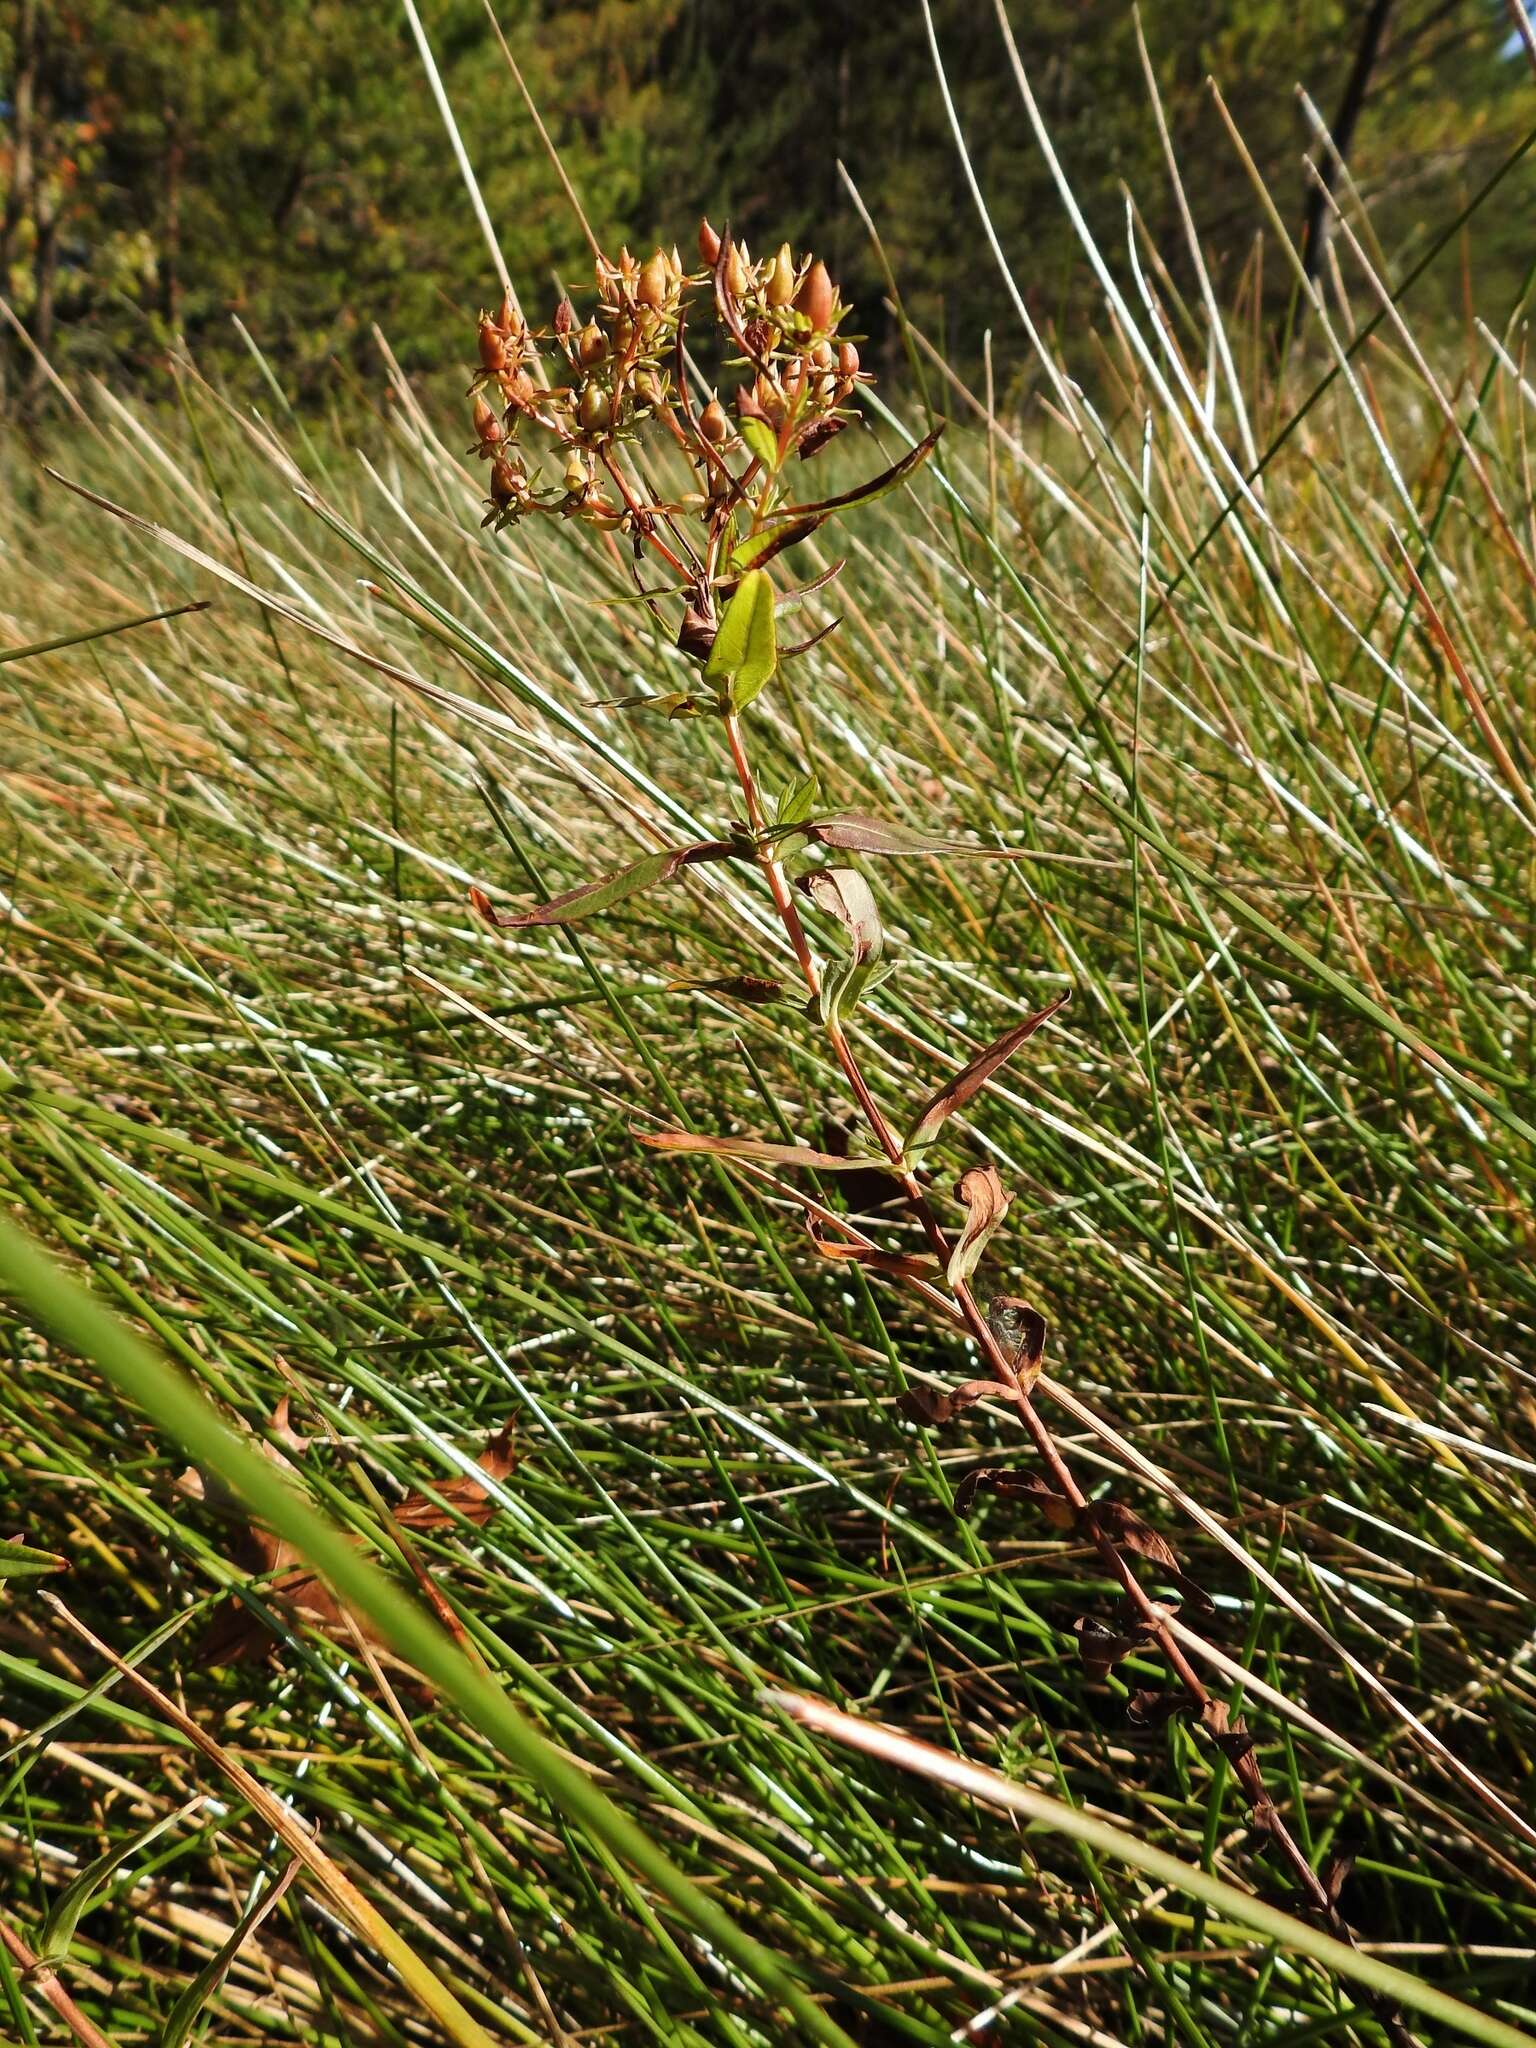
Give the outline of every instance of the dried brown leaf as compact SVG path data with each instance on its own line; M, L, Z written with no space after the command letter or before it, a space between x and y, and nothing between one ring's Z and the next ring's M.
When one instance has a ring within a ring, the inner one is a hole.
M993 1075L1032 1035L1070 999L1071 989L1066 990L997 1039L924 1103L909 1128L905 1143L908 1153L929 1145L949 1116L964 1108Z
M987 1244L1006 1216L1012 1197L1004 1187L996 1170L990 1163L967 1171L956 1185L955 1195L967 1208L966 1222L951 1251L946 1277L951 1288L957 1288L969 1281Z
M855 964L864 965L879 959L883 950L883 930L873 894L863 876L853 869L829 868L800 878L799 886L819 908L839 921L848 936Z
M934 1389L922 1384L913 1384L898 1397L897 1407L910 1419L933 1426L942 1426L969 1407L990 1395L1006 1397L1006 1391L994 1379L975 1379L948 1391Z
M769 1165L831 1172L880 1171L895 1175L900 1169L878 1156L851 1158L806 1147L761 1140L710 1135L675 1130L647 1131L634 1130L631 1135L650 1149L677 1154L696 1154L743 1159Z
M1020 1298L1000 1295L992 1297L987 1310L988 1327L1006 1362L1015 1373L1024 1392L1031 1393L1042 1369L1048 1330L1045 1318L1026 1301Z

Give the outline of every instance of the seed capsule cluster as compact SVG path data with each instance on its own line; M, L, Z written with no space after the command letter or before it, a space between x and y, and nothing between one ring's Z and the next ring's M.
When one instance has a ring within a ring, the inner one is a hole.
M711 558L742 505L757 509L771 499L779 471L792 454L807 460L841 430L855 385L868 381L854 343L839 334L849 312L823 262L809 254L797 260L787 243L762 262L704 221L699 232L700 269L687 270L675 246L638 261L627 249L594 262L595 302L585 320L562 298L546 328L529 328L507 294L498 312L479 315L473 400L474 454L489 464L487 525L498 529L531 513L553 514L628 533L637 549L683 522L702 521ZM649 421L664 430L690 461L697 486L668 500L654 496L626 448ZM726 370L742 378L726 404L717 393L700 405L690 392L684 346L689 320L703 302ZM529 466L525 434L536 429L557 465L558 482Z

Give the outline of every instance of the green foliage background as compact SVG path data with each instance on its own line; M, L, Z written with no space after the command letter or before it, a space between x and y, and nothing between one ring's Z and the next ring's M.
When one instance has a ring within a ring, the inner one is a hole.
M335 359L369 376L368 327L377 321L409 370L433 370L463 355L463 317L491 292L490 270L402 10L381 0L23 1L0 18L0 158L11 188L2 256L10 304L37 328L39 213L57 211L56 302L39 339L74 364L150 377L178 333L208 365L247 361L230 317L237 314L300 393L336 392ZM952 145L919 5L796 0L764 10L712 0L515 0L498 14L600 235L686 240L706 206L752 239L816 240L889 346L878 267L836 166L843 161L874 216L914 318L961 361L974 361L1001 296ZM1364 12L1349 0L1217 0L1197 8L1152 0L1143 18L1181 161L1210 166L1192 194L1207 245L1234 284L1253 247L1246 182L1205 86L1215 76L1281 209L1300 223L1306 131L1293 88L1302 81L1331 118ZM1509 20L1495 0L1398 0L1352 164L1392 250L1404 256L1515 139L1525 69L1503 54ZM1014 31L1069 171L1110 251L1124 246L1122 183L1134 190L1156 236L1175 226L1127 0L1045 0L1012 9ZM431 0L423 15L513 274L537 303L556 272L583 269L582 246L478 0ZM1080 327L1082 281L1046 171L1022 124L991 0L935 0L938 40L1001 239L1040 316ZM36 22L37 198L15 203L17 65ZM1480 227L1480 288L1514 282L1521 223L1492 217ZM25 350L7 330L10 384L23 374ZM1285 290L1275 267L1259 288Z

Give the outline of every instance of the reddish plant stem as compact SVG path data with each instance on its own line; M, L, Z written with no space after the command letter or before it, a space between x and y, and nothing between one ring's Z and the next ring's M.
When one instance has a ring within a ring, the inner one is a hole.
M1049 1428L1038 1413L968 1287L964 1282L952 1286L953 1298L992 1375L1009 1394L1041 1460L1059 1490L1077 1511L1089 1505ZM891 1163L900 1167L899 1180L942 1269L947 1268L950 1252L948 1238L919 1182L905 1165L902 1144L873 1096L839 1020L827 1019L828 1041L872 1134ZM789 882L780 863L761 836L767 824L736 716L726 716L728 743L751 827L759 837L759 861L811 996L819 994L820 978ZM1192 1704L1204 1712L1211 1694L1123 1554L1089 1517L1088 1528L1105 1569L1119 1582ZM1291 1870L1308 1901L1336 1938L1353 1943L1351 1933L1303 1850L1272 1806L1266 1823L1272 1840ZM1399 2041L1411 2037L1398 2023L1393 2027Z

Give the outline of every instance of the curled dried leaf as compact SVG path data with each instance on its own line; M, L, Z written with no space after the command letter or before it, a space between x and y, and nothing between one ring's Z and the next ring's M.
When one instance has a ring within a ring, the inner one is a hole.
M1005 1498L1028 1499L1041 1509L1048 1523L1064 1531L1074 1526L1074 1511L1071 1503L1039 1476L996 1467L980 1466L969 1471L962 1479L955 1493L955 1512L961 1515L968 1513L978 1492L991 1492Z
M855 964L863 966L878 960L883 952L884 935L877 907L868 883L856 870L843 868L828 868L801 878L799 886L821 910L837 919L847 933Z
M1161 1729L1180 1714L1190 1712L1195 1704L1192 1696L1181 1690L1142 1688L1132 1692L1127 1708L1127 1718L1134 1726L1147 1729Z
M967 1171L956 1185L955 1196L965 1204L967 1211L966 1221L951 1253L946 1276L951 1289L964 1285L974 1271L989 1240L1000 1226L1013 1198L1003 1186L995 1168L990 1163Z
M1004 1395L1005 1391L995 1380L975 1379L948 1391L934 1389L922 1384L913 1384L898 1397L897 1406L909 1419L933 1426L942 1426L969 1407L990 1395Z
M1090 1616L1081 1616L1072 1624L1084 1665L1092 1677L1103 1678L1119 1663L1145 1645L1151 1633L1147 1624L1128 1630L1118 1630Z
M816 1249L824 1258L854 1263L894 1278L912 1281L933 1282L938 1276L937 1262L930 1257L893 1253L878 1247L851 1241L825 1238L817 1231L814 1220L808 1219L809 1234Z
M747 974L698 981L683 979L673 980L666 985L669 992L699 994L710 993L724 995L754 1006L768 1005L783 998L785 994L784 985L775 978Z
M1042 1369L1048 1330L1044 1317L1022 1298L998 1295L992 1298L987 1309L988 1327L1006 1362L1016 1375L1024 1392L1031 1393Z

